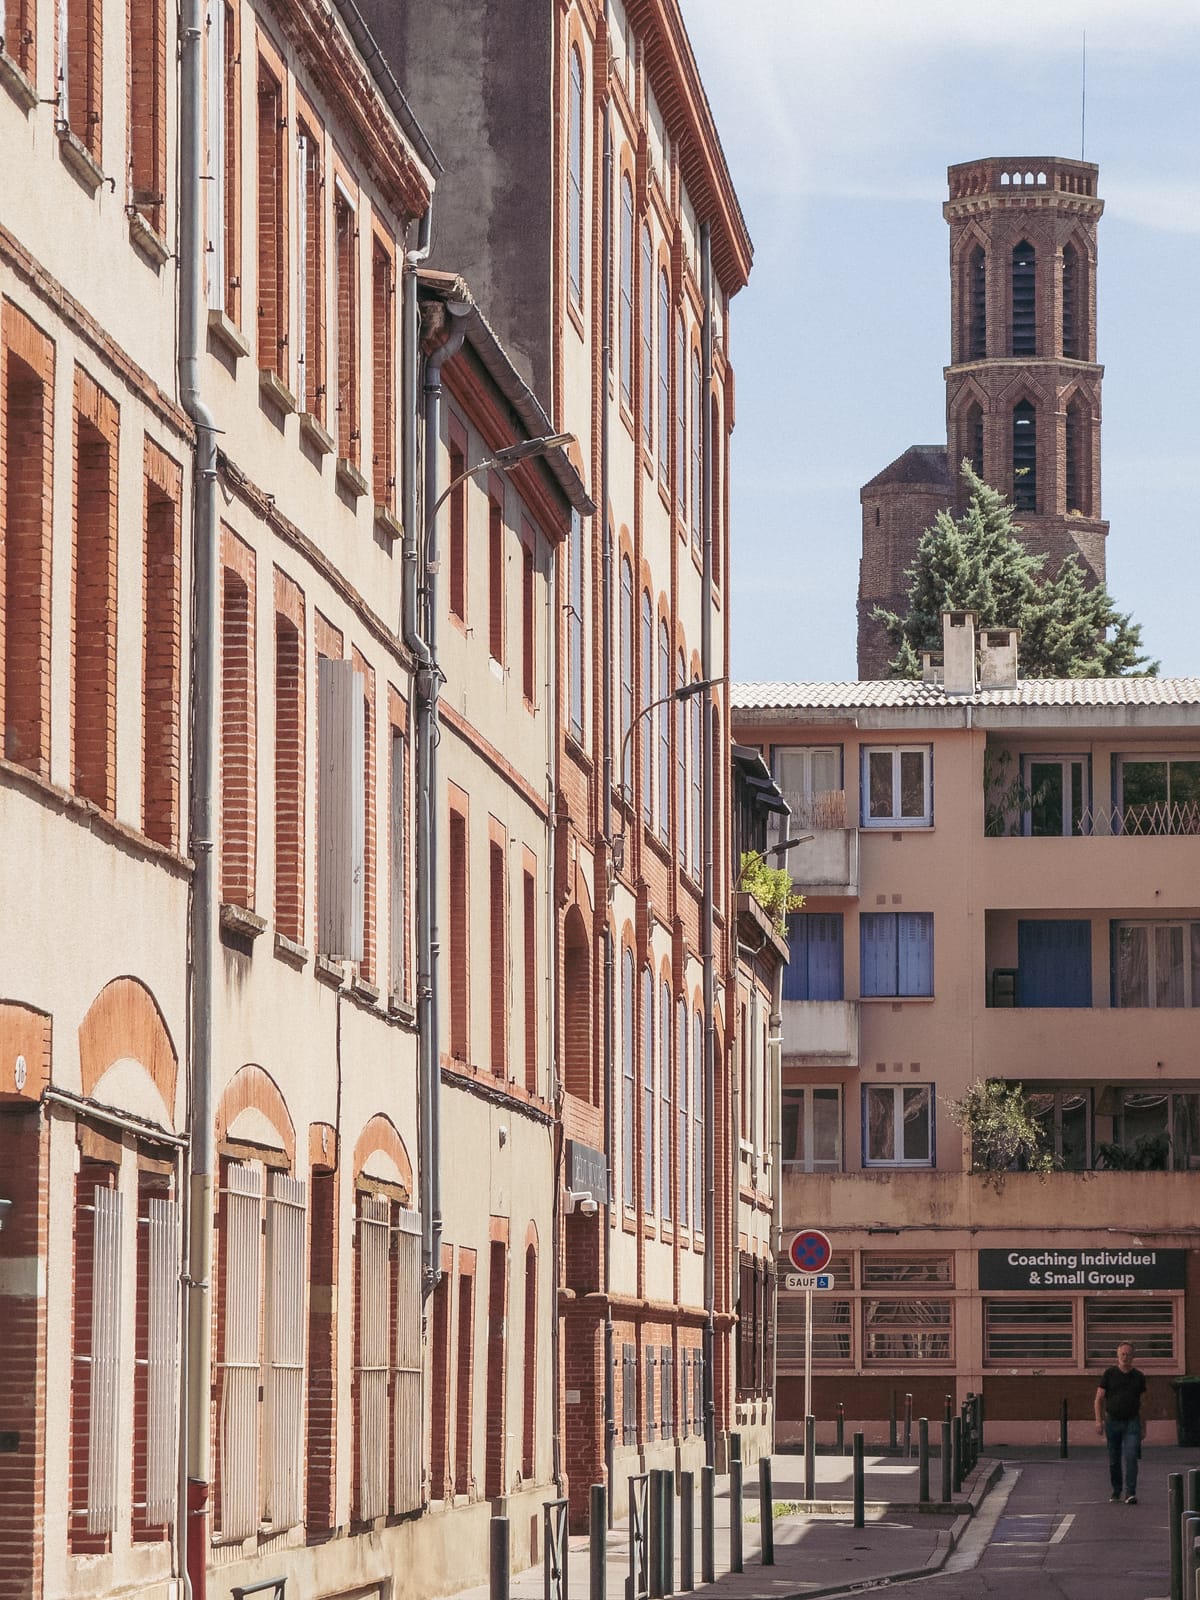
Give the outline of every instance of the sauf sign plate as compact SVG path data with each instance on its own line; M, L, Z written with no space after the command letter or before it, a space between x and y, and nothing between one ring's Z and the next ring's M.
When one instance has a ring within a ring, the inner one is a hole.
M1132 1246L1112 1248L1083 1247L988 1249L979 1250L979 1289L988 1290L1123 1292L1142 1290L1184 1289L1187 1251L1180 1249L1157 1249Z

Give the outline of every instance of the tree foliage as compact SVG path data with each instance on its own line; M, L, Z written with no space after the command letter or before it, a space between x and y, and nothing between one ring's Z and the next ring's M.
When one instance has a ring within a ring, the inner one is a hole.
M1012 1170L1024 1170L1044 1174L1054 1170L1054 1157L1046 1145L1043 1128L1031 1111L1020 1083L976 1079L960 1099L945 1102L952 1120L969 1133L971 1144L971 1172L984 1175L998 1186L1004 1174Z
M749 850L741 856L738 887L753 896L770 918L777 932L787 938L787 913L803 908L804 896L793 893L791 877L786 868L771 868L761 853Z
M1043 572L1047 557L1029 551L1021 542L1010 502L977 476L967 459L961 469L969 494L966 513L957 519L943 509L920 539L913 565L905 572L909 582L907 615L876 608L872 615L883 624L897 652L889 666L894 677L919 678L922 651L939 651L942 646L941 614L945 610L976 612L978 627L1019 629L1019 664L1023 677L1043 678L1154 675L1159 667L1142 653L1140 625L1118 611L1105 585L1088 586L1077 558L1069 558L1053 578Z

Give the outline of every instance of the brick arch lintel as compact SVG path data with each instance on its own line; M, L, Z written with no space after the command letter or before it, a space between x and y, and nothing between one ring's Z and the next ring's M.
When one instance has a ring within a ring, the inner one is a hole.
M174 1127L178 1058L170 1033L153 993L142 981L129 975L112 979L96 996L80 1024L78 1038L82 1095L90 1097L103 1074L119 1060L132 1060L144 1068L162 1099L170 1127Z
M353 1156L353 1172L356 1179L372 1155L381 1152L391 1159L400 1173L407 1200L411 1202L414 1194L412 1165L403 1140L391 1120L384 1113L376 1113L365 1125L356 1143Z
M225 1139L229 1128L243 1110L254 1109L267 1119L277 1133L291 1169L295 1166L295 1128L282 1094L274 1079L257 1063L247 1063L238 1070L222 1094L215 1117L215 1133L218 1143Z

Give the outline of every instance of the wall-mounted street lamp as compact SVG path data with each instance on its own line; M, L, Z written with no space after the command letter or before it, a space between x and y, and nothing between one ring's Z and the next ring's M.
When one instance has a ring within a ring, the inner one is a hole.
M488 470L510 471L521 462L546 455L553 449L569 446L577 441L571 432L536 437L495 450L492 455L473 464L453 478L438 497L426 516L425 533L425 551L427 562L434 561L434 539L438 514L450 495L463 483L480 472Z
M620 789L624 799L629 800L625 793L625 773L629 742L640 721L658 708L668 704L687 701L725 681L723 677L713 677L689 682L641 707L631 720L623 735L618 768ZM615 874L625 866L626 831L623 824L612 840L612 864L609 878L608 897L610 904L615 890Z

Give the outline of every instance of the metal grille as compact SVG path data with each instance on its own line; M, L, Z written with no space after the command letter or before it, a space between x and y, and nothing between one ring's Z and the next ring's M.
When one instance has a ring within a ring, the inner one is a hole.
M143 1224L146 1228L149 1264L146 1376L147 1413L146 1466L146 1521L154 1527L173 1523L177 1492L175 1442L175 1423L178 1407L179 1253L179 1202L166 1196L150 1196Z
M1074 1318L1073 1303L1070 1299L1054 1300L1037 1299L1029 1300L1006 1299L984 1301L984 1355L988 1363L1016 1364L1072 1361L1074 1352Z
M92 1266L92 1312L90 1370L87 1531L91 1534L112 1533L116 1522L120 1354L120 1298L122 1201L117 1190L98 1186L94 1189L94 1220Z
M389 1371L389 1261L390 1201L385 1197L359 1196L358 1239L358 1363L357 1376L358 1420L358 1517L365 1521L384 1515L387 1508L388 1435L387 1398Z
M244 1539L256 1530L258 1517L257 1474L257 1404L259 1381L259 1310L261 1298L261 1222L262 1172L257 1166L227 1165L223 1195L224 1309L219 1430L220 1495L219 1524L223 1540Z
M904 1285L922 1283L953 1285L953 1258L948 1255L934 1255L866 1253L862 1256L862 1287L881 1285Z
M1112 1299L1104 1297L1084 1300L1085 1366L1096 1368L1112 1361L1117 1344L1123 1340L1134 1340L1138 1362L1149 1360L1172 1362L1175 1358L1175 1302L1170 1299Z
M395 1356L393 1430L394 1489L393 1508L398 1514L421 1509L422 1500L422 1433L421 1294L421 1221L419 1213L397 1209L394 1222L396 1351Z
M279 1531L301 1521L303 1497L302 1443L305 1321L305 1245L306 1193L304 1183L274 1170L269 1175L266 1221L266 1301L263 1391L264 1404L263 1431L264 1444L262 1520Z

